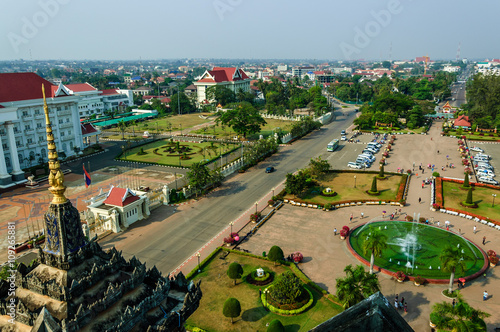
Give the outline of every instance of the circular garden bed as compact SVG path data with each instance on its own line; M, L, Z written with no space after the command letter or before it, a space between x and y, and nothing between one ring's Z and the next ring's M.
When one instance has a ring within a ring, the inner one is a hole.
M270 283L274 280L274 272L270 272L265 270L264 272L264 276L262 277L258 277L256 271L252 271L254 272L248 274L246 278L246 281L251 284L261 286L266 285Z
M261 298L263 305L268 308L272 312L281 315L296 315L302 313L312 306L314 302L313 294L306 288L302 286L302 291L300 295L296 298L295 302L282 304L275 299L271 298L270 292L266 294L266 292L274 286L271 285L262 293Z

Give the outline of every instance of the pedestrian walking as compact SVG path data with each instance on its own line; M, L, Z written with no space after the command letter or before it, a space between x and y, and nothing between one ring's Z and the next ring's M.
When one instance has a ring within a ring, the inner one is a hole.
M422 182L422 189L424 189L424 182Z
M459 289L463 288L461 287L462 285L460 281L461 280L457 280L457 288Z
M420 203L421 203L421 199L420 196L418 200L419 202Z
M484 235L482 242L483 245L485 245L486 238Z
M486 290L485 290L483 294L483 301L487 300L488 296L488 294Z
M401 297L400 305L401 303L400 307L403 308L404 306L405 300L404 302L404 297Z
M437 225L439 228L440 226L440 222L438 220Z
M337 230L338 229L334 228L334 236L336 236Z
M352 222L353 216L353 214L351 214L350 217L350 222Z
M422 170L422 174L424 174L425 169L423 167Z
M407 313L407 304L405 301L404 306L404 312Z
M364 213L362 211L361 213L361 219L365 218L364 217Z
M455 307L455 303L456 305L455 300L456 299L453 299L452 304L453 307Z
M439 154L439 150L437 150L437 154Z
M395 309L398 310L398 305L399 303L396 298L395 305Z
M461 231L460 227L458 231L459 235L461 235Z
M475 225L473 228L473 233L476 234L477 228Z

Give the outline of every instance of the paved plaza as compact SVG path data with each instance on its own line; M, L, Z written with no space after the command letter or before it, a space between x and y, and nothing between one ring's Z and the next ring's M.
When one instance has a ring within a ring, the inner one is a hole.
M333 234L333 228L339 230L345 225L352 227L371 220L382 220L382 210L390 212L396 208L389 206L359 206L343 208L328 212L285 204L249 241L240 245L241 249L249 250L253 254L260 255L274 245L280 246L286 255L299 250L304 256L304 261L299 266L309 278L331 293L335 294L336 278L345 277L344 267L349 264L361 264L348 250L346 242ZM420 217L433 218L436 228L438 220L443 225L445 220L450 220L450 231L457 233L461 229L461 235L469 239L484 250L492 249L497 251L500 245L500 232L492 228L467 219L430 210L430 186L421 187L422 180L431 176L430 171L426 169L422 175L418 170L418 165L435 164L442 176L459 178L463 178L463 168L460 164L460 157L457 150L457 139L440 136L440 122L431 127L429 135L399 135L386 167L386 171L394 171L399 167L411 170L415 161L415 173L411 180L407 204L402 210L401 220L408 214L420 213ZM434 303L448 300L440 293L447 285L428 285L417 287L410 282L398 283L386 274L378 273L382 292L392 303L396 294L405 298L408 304L408 313L401 313L415 331L430 331L429 314ZM496 313L500 311L500 276L499 267L487 269L486 278L480 277L472 281L461 291L466 301L475 308L488 312L493 316L486 319L489 332L500 325L500 318ZM446 168L441 172L441 166L445 166L447 162L457 165L455 169ZM485 289L492 296L486 301L482 301L482 294ZM354 216L353 223L348 223L351 212ZM483 236L487 237L486 245L481 244ZM478 228L477 234L472 234L475 224ZM361 220L361 212L365 214ZM422 202L417 202L420 197Z

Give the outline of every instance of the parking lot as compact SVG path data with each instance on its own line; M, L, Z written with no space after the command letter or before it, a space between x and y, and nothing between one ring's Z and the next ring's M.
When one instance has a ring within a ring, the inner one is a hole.
M500 155L500 144L496 143L486 142L478 142L470 141L472 142L468 142L468 144L469 148L474 147L478 147L484 150L483 154L489 155L490 156L489 163L493 168L493 172L495 172L499 169L500 165L498 157L496 157ZM479 153L477 152L471 152L472 157L473 156L477 154ZM494 180L498 181L497 177L492 177L495 179Z

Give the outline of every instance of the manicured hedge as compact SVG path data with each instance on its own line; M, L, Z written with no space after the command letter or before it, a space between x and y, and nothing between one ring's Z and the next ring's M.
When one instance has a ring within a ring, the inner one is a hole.
M207 265L210 260L218 253L221 251L221 247L218 247L211 253L202 261L200 263L199 270L203 269L203 267ZM193 270L186 275L186 279L190 279L196 275L198 270L198 266L196 266Z
M312 306L314 302L314 298L310 290L305 287L304 288L308 293L310 298L308 302L305 305L298 309L289 310L285 310L277 308L267 303L266 299L266 295L263 291L261 297L262 302L264 306L265 307L266 307L272 312L282 315L296 315L301 313L305 311Z

